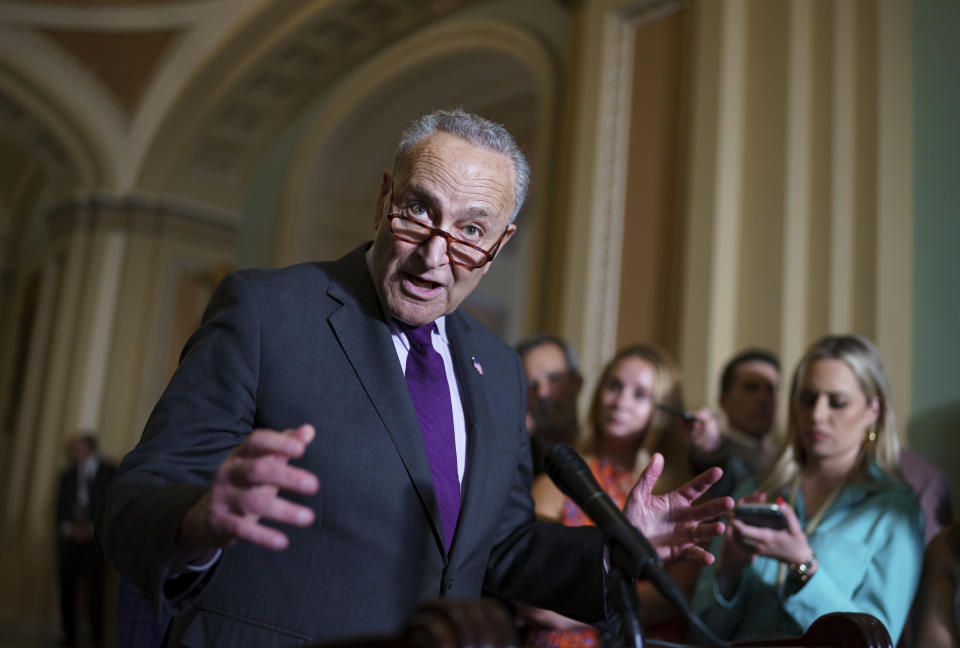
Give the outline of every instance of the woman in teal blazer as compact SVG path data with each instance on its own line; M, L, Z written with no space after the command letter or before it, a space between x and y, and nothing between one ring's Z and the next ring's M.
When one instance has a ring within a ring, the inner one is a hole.
M832 612L866 612L882 621L896 644L905 622L921 572L924 544L923 515L915 497L898 476L899 443L884 370L876 348L862 336L827 336L810 347L794 373L786 444L770 472L758 486L754 481L743 485L738 493L746 504L776 498L786 523L785 530L756 526L734 519L714 548L719 550L717 562L701 572L693 605L706 623L721 636L732 640L800 635L820 616Z

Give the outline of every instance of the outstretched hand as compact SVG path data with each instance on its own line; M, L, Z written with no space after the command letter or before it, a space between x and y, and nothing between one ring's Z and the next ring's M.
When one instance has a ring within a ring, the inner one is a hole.
M316 433L311 425L281 431L262 429L254 430L243 443L233 450L214 473L210 489L188 511L181 523L177 544L179 557L186 562L196 560L218 548L226 547L240 540L275 550L286 549L289 539L279 530L260 524L261 518L301 527L309 526L314 520L314 512L308 507L293 503L278 494L281 489L305 495L314 494L319 488L318 478L307 470L288 465L290 460L301 457Z
M661 495L653 495L652 491L663 470L665 458L659 453L655 453L630 494L624 510L625 515L647 538L656 549L660 558L667 562L685 560L711 565L714 559L713 555L701 546L724 532L725 526L723 522L715 521L733 508L735 502L729 497L718 498L694 504L722 475L722 470L715 468L705 471L674 491Z

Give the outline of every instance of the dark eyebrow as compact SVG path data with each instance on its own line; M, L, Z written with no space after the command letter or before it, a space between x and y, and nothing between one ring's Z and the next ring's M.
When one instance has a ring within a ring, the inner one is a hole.
M412 184L408 184L402 191L397 194L398 197L406 201L413 201L425 203L429 207L435 210L436 204L436 199L430 192L420 185Z

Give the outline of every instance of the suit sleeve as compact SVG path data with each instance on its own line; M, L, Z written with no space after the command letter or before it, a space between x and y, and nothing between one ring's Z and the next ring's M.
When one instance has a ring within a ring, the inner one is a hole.
M516 471L508 503L501 518L485 581L485 591L503 597L521 600L535 606L554 610L568 616L587 621L600 621L607 618L603 561L603 542L601 532L594 527L569 528L536 519L531 492L532 470L528 437L524 428L526 404L522 366L516 358L516 390L518 394Z
M215 470L233 448L242 442L253 426L259 362L259 316L243 274L233 273L219 285L205 313L203 324L186 344L178 368L150 416L138 446L125 457L103 497L98 515L97 538L107 559L159 607L177 615L192 603L191 597L181 597L175 605L165 595L164 588L173 568L176 538L182 518L191 505L205 493ZM198 594L200 583L192 589Z

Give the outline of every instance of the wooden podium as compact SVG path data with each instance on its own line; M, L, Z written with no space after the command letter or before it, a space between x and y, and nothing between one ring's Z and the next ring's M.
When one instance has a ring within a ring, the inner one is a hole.
M441 599L424 604L410 617L405 631L395 637L371 637L332 643L319 644L314 648L518 648L518 643L513 621L502 606L489 599L462 601ZM735 647L770 648L797 646L812 648L893 648L891 638L882 623L871 615L859 613L831 613L818 618L802 636L796 637L733 642Z
M774 640L735 641L734 645L740 647L784 647L788 646L852 648L893 648L892 641L884 625L877 619L869 614L857 613L832 613L821 616L813 623L804 635L794 638L781 638Z

